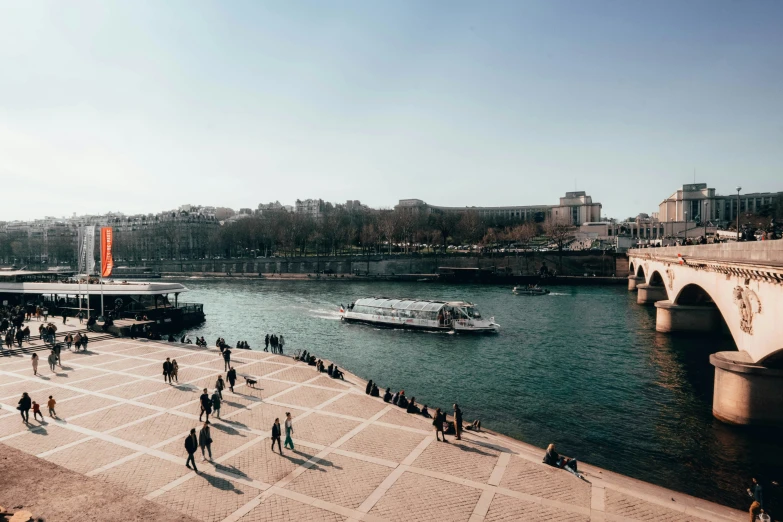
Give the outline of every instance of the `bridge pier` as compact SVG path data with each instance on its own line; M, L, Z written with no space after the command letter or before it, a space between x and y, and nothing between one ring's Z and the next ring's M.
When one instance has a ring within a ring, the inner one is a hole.
M783 369L770 368L752 362L750 355L746 351L720 352L710 355L710 362L715 367L713 415L718 419L729 424L783 427Z
M644 277L634 276L636 275L631 275L629 276L628 277L628 290L630 291L634 291L637 289L637 285L642 284L646 281L645 280Z
M656 330L665 333L687 332L696 333L713 333L717 334L722 332L722 320L719 310L714 306L707 306L681 305L675 304L668 300L655 301L656 313Z
M638 293L637 296L637 303L641 305L646 305L653 304L659 301L667 300L668 296L665 287L661 286L655 286L647 284L638 284L636 287Z

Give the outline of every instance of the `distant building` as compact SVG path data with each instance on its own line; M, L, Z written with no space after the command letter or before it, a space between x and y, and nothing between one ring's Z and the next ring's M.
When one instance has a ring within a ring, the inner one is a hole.
M297 199L295 203L294 210L295 213L309 216L315 219L320 218L324 209L324 202L320 199L313 199L299 200Z
M757 213L781 200L783 192L747 193L740 193L738 199L737 194L719 195L714 188L708 188L707 183L686 184L660 203L658 215L660 222L667 224L682 222L693 222L693 224L707 222L722 226L732 223L737 218L738 208L740 213L745 212Z
M492 207L447 207L431 205L419 199L401 199L394 209L417 210L427 212L459 212L472 211L483 217L492 217L523 221L534 221L541 222L550 218L562 223L578 226L585 222L600 221L601 204L592 202L592 198L583 191L567 192L565 196L560 198L559 204L555 205L512 206Z
M286 208L278 201L274 202L266 203L267 204L261 203L259 204L256 210L256 214L260 215L265 212L283 210Z

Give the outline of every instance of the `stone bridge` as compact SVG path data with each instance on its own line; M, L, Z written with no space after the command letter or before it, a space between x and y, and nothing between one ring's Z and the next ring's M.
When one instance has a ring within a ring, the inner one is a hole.
M768 424L783 425L783 241L755 242L641 249L629 250L629 290L637 292L637 302L641 305L654 305L656 309L656 330L667 333L730 334L738 347L738 352L722 352L711 355L710 361L716 367L713 412L719 419L736 424Z

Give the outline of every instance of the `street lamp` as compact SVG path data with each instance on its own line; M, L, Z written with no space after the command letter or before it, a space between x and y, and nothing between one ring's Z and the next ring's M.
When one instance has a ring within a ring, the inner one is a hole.
M737 241L741 240L740 239L739 219L740 209L740 195L741 187L737 185L736 189L737 193L737 200L736 219L736 223Z
M704 241L706 245L707 239L707 221L709 218L709 210L708 212L709 205L709 201L705 201L705 217L703 218L704 224Z
M684 243L687 243L688 219L688 212L686 211L684 211L685 226L684 235Z

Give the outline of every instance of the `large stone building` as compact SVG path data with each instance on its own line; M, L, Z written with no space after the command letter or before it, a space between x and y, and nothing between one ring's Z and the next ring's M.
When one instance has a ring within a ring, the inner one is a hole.
M715 188L708 188L706 183L685 184L659 204L658 218L662 223L683 222L701 223L706 221L721 226L730 225L737 217L738 207L740 212L758 213L767 207L772 206L783 197L783 193L779 192L751 193L742 194L718 195Z
M448 207L431 205L419 199L401 199L394 209L411 210L415 209L426 212L458 212L473 211L482 217L493 218L503 218L511 220L542 222L550 218L562 223L577 226L583 223L599 221L601 217L601 204L592 202L592 197L581 191L576 192L567 192L565 196L560 198L559 204L555 205L512 206L492 207Z

